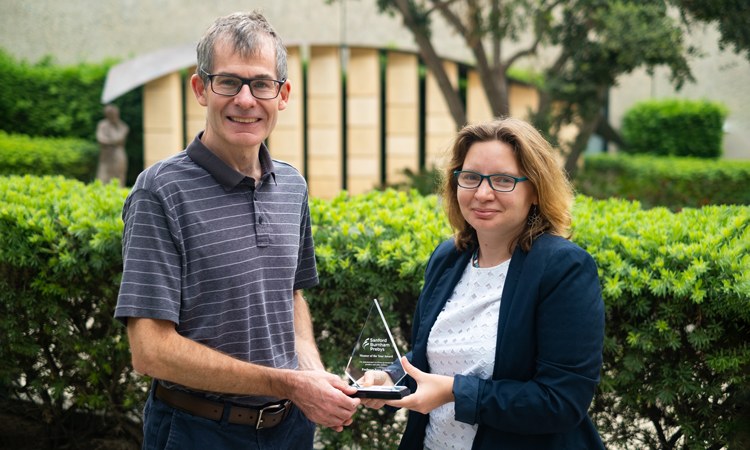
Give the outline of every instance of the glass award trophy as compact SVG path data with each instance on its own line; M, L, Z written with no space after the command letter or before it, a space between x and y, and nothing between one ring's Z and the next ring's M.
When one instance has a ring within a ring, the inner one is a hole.
M383 371L390 366L396 365L399 373L404 374L397 380L392 380L396 385L405 375L401 361L401 354L394 340L377 300L375 299L372 303L364 325L345 370L346 374L353 382L359 391L351 397L386 399L399 399L411 393L407 386L382 386L378 385L366 387L360 386L359 381L367 371L374 370Z

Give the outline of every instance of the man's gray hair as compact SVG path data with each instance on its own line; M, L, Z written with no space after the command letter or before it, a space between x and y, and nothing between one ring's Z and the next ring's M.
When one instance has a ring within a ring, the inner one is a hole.
M274 46L276 55L276 76L278 80L286 80L287 74L287 51L279 35L265 18L259 13L255 11L244 13L236 13L217 19L206 31L197 46L197 73L203 81L204 85L208 86L209 79L201 69L213 74L215 49L217 42L223 42L229 45L244 58L252 55L256 55L262 50L264 43L269 42Z

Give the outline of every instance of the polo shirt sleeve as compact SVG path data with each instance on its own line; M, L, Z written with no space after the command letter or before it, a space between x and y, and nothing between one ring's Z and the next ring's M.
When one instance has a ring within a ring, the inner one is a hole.
M305 195L302 204L300 219L300 236L298 262L293 289L298 290L312 287L318 285L318 277L315 258L315 252L312 233L311 220L307 192Z
M127 198L123 211L124 230L123 235L123 274L114 318L126 326L128 317L137 317L169 320L179 324L181 289L181 258L161 200L156 194L146 189L134 189Z

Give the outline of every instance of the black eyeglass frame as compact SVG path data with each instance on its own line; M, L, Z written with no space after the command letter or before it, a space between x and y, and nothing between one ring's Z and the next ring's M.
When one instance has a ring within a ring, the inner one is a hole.
M201 71L208 77L212 92L218 95L231 97L236 95L241 91L243 86L247 85L252 96L260 100L266 100L275 99L280 93L280 91L286 81L287 80L276 80L268 78L243 78L235 75L219 74L210 74L201 68ZM224 94L216 91L213 86L213 78L217 76L221 76L234 78L240 80L241 83L237 90L234 94ZM251 85L251 82L258 80L278 83L276 94L272 97L259 97L255 94Z
M515 189L516 185L520 182L526 181L529 179L526 177L515 177L511 175L500 173L485 175L472 171L454 171L454 176L456 180L458 186L465 189L478 189L486 178L489 185L494 191L499 192L511 192ZM495 188L492 183L491 178L497 176L502 176L514 179L513 187L509 190L500 190ZM470 187L462 186L459 181L459 175L462 173L470 173L480 177L479 183L474 187Z

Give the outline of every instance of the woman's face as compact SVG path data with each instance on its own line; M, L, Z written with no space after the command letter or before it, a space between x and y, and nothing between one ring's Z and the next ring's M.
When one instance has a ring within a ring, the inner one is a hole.
M487 179L483 179L479 187L475 189L467 189L457 186L457 197L460 209L465 219L476 231L480 242L494 241L513 238L518 235L524 227L531 204L538 204L536 192L530 181L517 182L512 192L497 192L490 187ZM507 144L499 141L488 141L473 144L468 151L461 170L476 172L483 175L502 174L511 175L518 178L526 176L519 170L517 161L511 147Z

